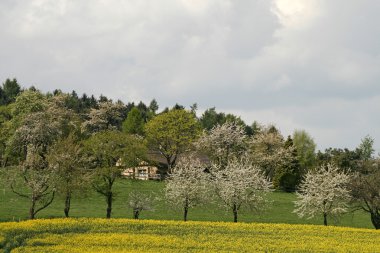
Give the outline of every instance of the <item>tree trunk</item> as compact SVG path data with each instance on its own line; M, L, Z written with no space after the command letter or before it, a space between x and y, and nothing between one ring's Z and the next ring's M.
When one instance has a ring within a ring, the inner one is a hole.
M134 219L139 219L139 211L137 208L133 210L133 215Z
M236 204L235 205L234 203L233 208L234 222L237 222L238 220L238 212Z
M375 211L376 212L371 212L371 221L373 225L375 228L376 229L380 229L380 214Z
M324 225L327 226L327 214L325 213L323 214L324 220Z
M189 206L188 200L186 197L184 208L184 217L183 215L184 221L187 221L187 218Z
M71 194L72 193L68 192L66 194L65 202L65 206L64 211L66 219L67 218L69 217L70 206L71 202Z
M109 218L107 219L111 218L112 204L112 192L110 192L107 196L107 213L106 218Z
M171 158L170 157L166 157L167 163L167 174L170 174L171 172Z
M4 169L7 165L8 161L8 157L7 155L4 159L3 164Z
M35 207L36 201L34 197L33 196L31 206L29 210L29 217L30 219L34 219L35 217Z

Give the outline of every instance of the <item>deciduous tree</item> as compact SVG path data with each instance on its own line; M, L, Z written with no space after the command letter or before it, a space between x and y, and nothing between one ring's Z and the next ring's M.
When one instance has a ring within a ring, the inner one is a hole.
M371 136L367 135L362 139L360 144L358 148L358 152L362 160L367 161L371 159L375 151L373 147L374 141L374 140Z
M243 128L239 125L233 122L227 122L222 125L218 125L214 127L209 131L204 131L203 134L196 143L197 149L206 154L207 154L210 159L222 169L225 168L230 160L240 157L246 151L247 145L247 136L246 136Z
M251 210L256 211L263 209L268 202L265 195L270 191L272 184L264 175L261 169L256 166L253 166L251 161L245 157L240 158L231 160L224 169L221 169L219 164L212 167L212 174L217 196L221 199L222 205L232 212L234 217L234 222L238 222L238 214L241 209L248 206Z
M375 161L367 161L364 170L363 168L364 173L356 173L351 182L350 186L351 192L353 199L353 206L357 209L362 210L370 215L371 222L376 229L380 229L380 161Z
M95 167L94 174L94 179L92 185L96 192L104 196L107 204L106 217L110 219L112 210L112 205L115 195L113 187L116 180L121 177L121 171L126 167L133 167L138 165L139 161L145 158L146 149L141 138L124 134L118 131L109 130L96 133L84 142L85 149L87 153L93 161Z
M165 192L166 200L174 207L183 210L183 220L186 221L187 219L189 209L204 203L208 198L208 193L210 188L207 184L207 175L204 171L206 166L194 155L188 155L181 157L166 181Z
M284 139L280 132L273 126L269 126L265 127L262 127L259 132L254 135L251 139L249 145L249 152L252 162L257 166L263 170L268 178L272 180L277 172L280 172L287 164L291 160L292 154L291 150L285 147Z
M159 151L162 156L166 159L168 171L170 172L175 163L178 156L179 155L190 149L191 145L200 135L200 126L195 117L192 113L182 109L177 110L173 109L169 111L158 115L148 122L145 126L145 131L146 137L151 148Z
M18 175L20 175L23 180L24 185L30 190L27 193L21 192L21 187L16 187L18 182L16 177L11 183L11 187L13 191L20 196L30 199L30 206L29 215L30 219L34 219L37 213L51 204L54 198L55 192L54 184L52 178L52 171L49 170L48 163L46 159L46 155L48 148L60 135L59 122L52 120L52 116L47 112L37 112L26 116L19 127L11 138L9 146L15 152L19 154L19 158L21 161L18 167Z
M139 216L142 211L152 211L153 209L153 204L155 200L155 198L150 194L143 193L139 191L132 191L128 196L128 205L133 211L133 218L135 219L139 219Z
M357 150L360 155L361 159L359 163L359 168L352 181L351 180L350 188L352 189L351 193L353 198L353 204L356 209L362 210L370 215L371 221L373 225L376 229L380 229L380 157L374 158L373 155L374 150L373 147L374 140L370 136L366 136L362 141Z
M324 223L327 227L327 218L330 216L337 218L348 210L347 206L350 199L350 192L348 187L351 177L348 173L343 171L338 167L329 163L328 165L319 167L315 170L310 170L305 176L300 185L297 195L298 200L295 203L295 208L294 212L300 217L314 218L318 214L323 216Z
M316 146L316 145L312 137L304 130L295 130L293 134L293 143L295 148L296 148L298 160L301 167L301 172L305 173L310 169L315 166L316 158L315 150Z
M88 161L83 154L82 148L73 135L71 135L67 138L61 139L50 148L47 157L49 163L49 167L53 173L55 186L57 193L63 196L65 204L64 207L64 213L66 217L69 217L69 213L71 206L71 200L74 194L83 194L85 190L87 190L90 183L90 176L87 169L88 165Z
M82 125L82 132L95 133L100 131L109 130L120 130L122 123L122 112L125 106L121 103L114 103L108 100L99 103L98 108L92 108L88 116L88 120L84 121Z

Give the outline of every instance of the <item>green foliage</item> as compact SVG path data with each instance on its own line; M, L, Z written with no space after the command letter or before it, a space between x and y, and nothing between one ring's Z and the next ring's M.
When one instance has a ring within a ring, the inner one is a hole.
M2 89L0 86L0 105L7 105L14 102L16 97L20 94L21 90L21 88L16 79L14 78L13 80L7 79L6 80L3 84Z
M200 126L195 117L194 114L185 110L180 109L178 110L171 110L165 113L158 115L147 123L145 126L145 131L146 137L151 148L158 150L166 159L169 170L175 163L177 156L190 148L191 144L200 136Z
M48 105L48 101L46 97L40 92L38 91L34 91L28 90L23 92L17 97L15 102L12 106L12 116L17 119L31 113L43 111L47 109Z
M251 126L246 125L244 121L239 117L232 114L226 114L222 112L216 112L215 107L206 110L202 115L199 120L202 127L204 129L209 131L210 130L214 127L218 125L222 125L227 122L231 123L233 122L242 127L245 131L248 136L254 135L253 134L253 130Z
M149 110L154 114L156 114L156 113L159 108L159 106L156 100L154 99L150 102L149 106Z
M121 177L121 172L126 166L129 167L137 166L141 160L145 159L146 151L145 146L140 138L134 136L126 135L118 131L113 131L109 130L96 133L84 142L84 146L85 150L95 166L94 177L92 185L96 192L104 196L107 203L107 218L111 218L112 202L115 195L113 190L113 186L116 179Z
M14 132L9 138L7 145L7 153L19 161L18 174L23 180L28 189L27 193L22 192L11 181L12 190L19 195L30 199L30 214L29 216L32 220L38 212L50 205L54 198L55 193L54 182L54 172L48 165L47 155L49 148L56 140L62 137L66 137L66 133L72 131L70 114L67 109L63 107L64 98L60 96L50 97L48 99L41 94L35 91L26 91L17 98L13 109L14 117L11 121Z
M119 131L111 130L99 132L93 135L88 139L84 141L84 148L88 155L90 155L95 163L96 167L116 167L117 162L121 159L124 166L134 166L138 165L139 161L145 158L146 152L146 148L141 138L125 134Z
M132 134L143 135L144 123L144 121L139 110L135 106L128 114L127 119L123 122L122 129L123 127L123 132L127 134Z
M302 130L295 130L293 134L293 139L294 147L295 147L297 151L297 155L302 172L305 173L311 168L315 166L315 161L316 157L315 152L316 145L313 139L312 138L306 131Z
M71 200L74 194L83 195L89 187L90 183L90 174L87 168L89 166L88 161L84 155L82 148L73 135L71 135L66 138L60 140L50 147L47 157L49 167L54 174L54 182L57 193L65 199L65 205L64 212L67 218L68 217L70 209Z
M362 141L358 148L356 149L356 153L360 160L356 161L357 169L357 173L355 173L355 177L352 181L350 186L353 199L356 207L363 210L369 214L373 225L376 229L380 229L380 157L374 158L372 154L374 152L373 148L374 140L370 136L366 136Z
M6 166L7 164L6 149L7 142L10 137L14 133L14 129L12 128L11 119L12 118L11 111L11 107L12 106L9 105L5 106L0 106L0 166Z
M350 150L346 148L344 149L333 148L329 148L324 151L325 152L318 151L317 156L316 154L317 160L317 165L319 166L324 165L329 163L334 164L340 168L347 171L347 170L356 171L360 170L360 154L356 151L358 150Z
M370 136L368 135L362 139L357 151L359 154L361 159L367 161L371 159L375 151L373 147L374 141L374 139Z
M294 146L292 138L289 135L284 145L287 150L289 154L287 157L287 161L280 167L276 168L275 174L273 180L273 184L275 188L288 192L294 192L299 184L301 177L300 165L298 159L297 155L297 151Z
M77 93L73 90L71 94L67 94L66 98L65 105L68 109L72 110L76 113L80 114L80 116L82 116L88 113L90 109L96 108L98 105L97 101L93 95L90 97L85 94L82 95L82 97L78 97ZM60 94L63 92L55 90L53 93L55 96Z

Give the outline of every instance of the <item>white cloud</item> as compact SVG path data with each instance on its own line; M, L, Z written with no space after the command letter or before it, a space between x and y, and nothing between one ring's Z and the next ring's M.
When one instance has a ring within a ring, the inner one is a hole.
M317 19L321 14L321 7L322 9L321 3L324 1L314 0L274 0L272 10L276 14L281 24L287 29L295 29L293 30L305 29L309 27L313 20Z

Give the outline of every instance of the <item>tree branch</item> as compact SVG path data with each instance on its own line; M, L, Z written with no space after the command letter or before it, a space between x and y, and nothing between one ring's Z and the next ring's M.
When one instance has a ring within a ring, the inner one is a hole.
M10 186L12 191L12 192L16 194L21 197L28 198L29 198L29 196L25 194L20 193L15 190L13 186L13 184L12 182Z
M49 202L45 203L45 205L44 205L35 211L35 215L36 214L40 211L47 207L48 206L53 202L55 195L55 191L53 191L52 194L52 196Z

